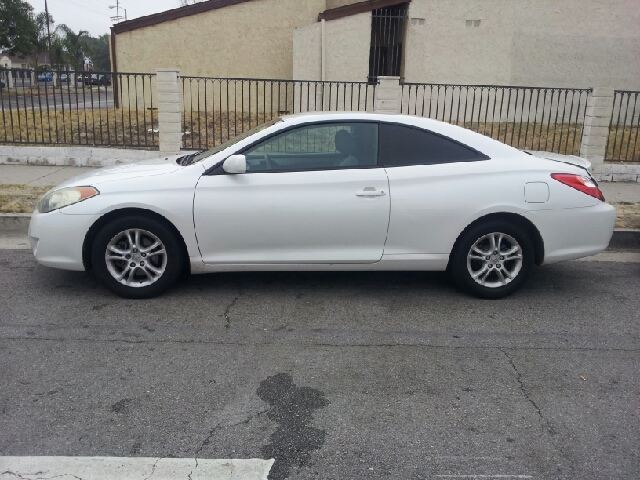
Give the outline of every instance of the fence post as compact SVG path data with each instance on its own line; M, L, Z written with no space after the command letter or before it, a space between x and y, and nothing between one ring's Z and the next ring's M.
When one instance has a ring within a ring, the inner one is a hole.
M606 154L607 140L609 136L609 128L613 111L614 95L614 89L605 87L599 87L594 89L587 99L586 110L580 152L580 156L589 160L592 164L594 173L598 169L597 167L603 164Z
M400 77L392 77L382 76L378 77L379 83L376 87L375 92L375 96L374 111L380 113L401 113L401 94Z
M157 69L158 110L159 147L161 155L168 155L180 153L182 142L181 109L180 99L179 76L179 70L175 69Z

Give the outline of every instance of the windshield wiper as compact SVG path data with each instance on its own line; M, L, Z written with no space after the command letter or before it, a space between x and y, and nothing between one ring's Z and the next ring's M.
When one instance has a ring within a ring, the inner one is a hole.
M180 157L176 160L178 164L182 166L186 166L191 164L195 158L197 156L207 151L205 150L198 152Z

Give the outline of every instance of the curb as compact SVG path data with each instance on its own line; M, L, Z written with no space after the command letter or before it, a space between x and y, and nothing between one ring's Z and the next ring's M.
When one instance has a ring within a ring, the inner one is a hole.
M615 229L607 250L640 250L640 230L622 229ZM0 234L27 235L31 214L0 214Z
M31 216L31 214L0 214L0 234L10 234L14 235L18 234L23 235L27 235Z

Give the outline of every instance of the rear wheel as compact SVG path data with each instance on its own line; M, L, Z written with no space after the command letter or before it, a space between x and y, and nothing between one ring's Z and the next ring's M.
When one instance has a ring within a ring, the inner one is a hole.
M463 234L453 254L451 265L451 270L455 280L465 290L481 298L492 299L499 299L512 294L521 288L530 276L532 272L534 261L534 248L533 243L527 231L519 226L502 221L495 221L475 226Z
M160 294L172 285L181 273L184 262L180 246L174 234L160 222L144 217L127 217L108 223L98 234L92 246L92 262L96 273L110 290L119 295L128 298L149 298Z

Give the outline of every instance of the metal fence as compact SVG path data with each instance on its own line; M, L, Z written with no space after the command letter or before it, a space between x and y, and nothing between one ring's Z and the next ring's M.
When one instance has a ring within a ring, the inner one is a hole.
M153 107L156 95L156 74L97 72L79 72L51 71L35 73L30 70L0 70L0 78L5 85L0 91L0 143L25 144L138 147L153 148L158 146L157 109Z
M0 80L5 85L0 90L0 144L30 144L158 148L159 141L156 74L134 73L49 71L36 73L28 69L0 69ZM468 128L518 148L579 155L587 102L591 89L552 88L508 86L407 83L401 85L402 113L432 118ZM258 125L281 115L313 111L374 111L376 82L299 81L287 80L198 77L180 77L182 131L182 149L206 149L220 144ZM640 162L640 91L615 90L605 160L609 162Z
M282 115L295 113L315 111L373 111L376 85L364 82L306 81L196 77L181 77L183 149L200 149L213 147L260 124Z
M478 85L427 84L406 83L402 85L402 112L431 118L466 127L520 149L552 151L558 153L579 155L587 98L592 89L580 89Z
M614 103L606 149L605 161L614 162L640 162L640 146L638 139L640 128L640 103L639 101L640 91L632 91L614 90Z

